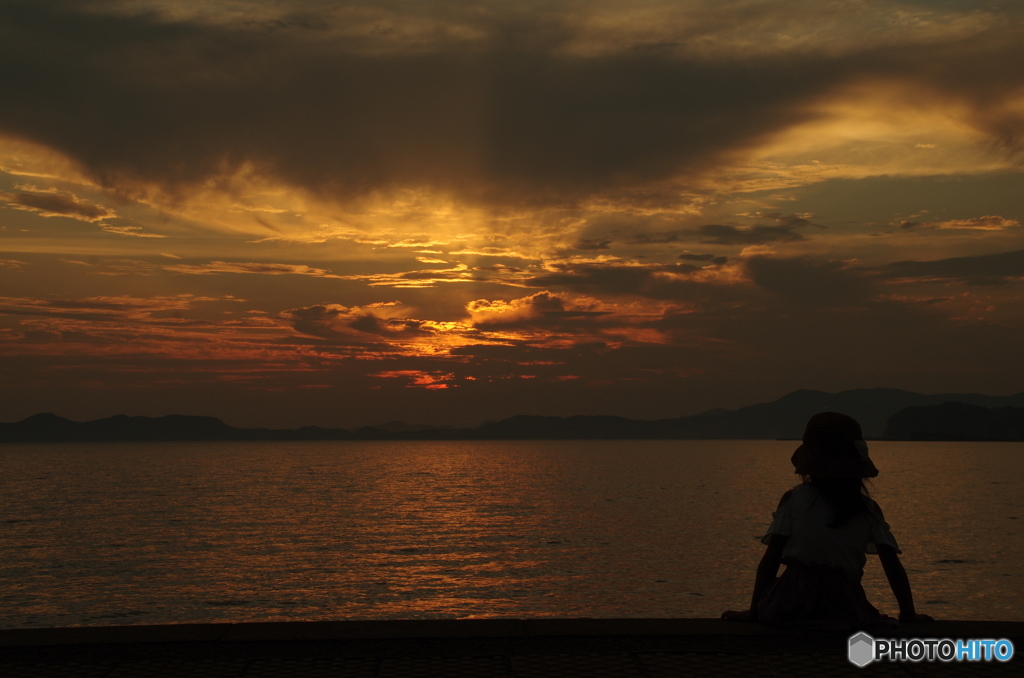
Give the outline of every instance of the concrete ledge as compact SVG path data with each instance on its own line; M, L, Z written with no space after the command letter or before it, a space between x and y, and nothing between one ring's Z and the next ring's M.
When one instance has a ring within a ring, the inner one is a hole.
M61 628L0 630L0 647L161 643L193 643L413 639L601 637L653 636L784 637L815 635L806 632L781 629L753 623L729 623L716 619L552 619L388 620L157 625L149 626L68 627ZM898 636L969 638L1024 638L1024 622L970 621L938 621L877 631L883 637Z
M468 619L464 620L389 620L249 623L216 625L210 626L227 626L223 640L232 641L277 640L328 640L426 638L486 638L519 637L528 635L527 622L517 619Z

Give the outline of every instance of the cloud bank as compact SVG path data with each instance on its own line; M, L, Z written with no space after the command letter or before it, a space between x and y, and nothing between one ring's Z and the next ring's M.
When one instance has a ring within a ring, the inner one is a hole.
M758 23L797 22L807 3L755 3L736 16L739 27L726 27L699 2L641 26L635 17L601 38L593 23L609 9L586 10L568 1L534 13L433 3L376 10L380 20L366 24L372 6L351 2L328 11L305 6L300 13L261 22L132 10L124 4L53 2L5 2L0 9L0 64L7 76L0 111L0 133L55 148L78 162L96 183L133 196L157 190L171 197L248 171L338 202L413 187L484 205L566 204L604 193L671 180L696 183L703 172L739 157L777 132L814 118L816 104L852 85L876 80L903 83L920 99L958 101L957 116L1011 154L1020 152L1024 121L1020 106L1024 41L1012 22L997 28L982 15L929 15L933 31L889 31L910 42L868 40L841 42L824 34L787 48L757 31ZM749 45L763 40L762 49L741 49L737 33L750 30ZM65 203L64 209L91 220L105 217ZM640 39L673 30L680 39ZM735 242L736 233L712 236Z

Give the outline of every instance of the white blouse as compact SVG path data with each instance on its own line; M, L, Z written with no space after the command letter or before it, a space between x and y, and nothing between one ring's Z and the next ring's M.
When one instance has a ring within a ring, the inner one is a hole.
M804 483L793 488L790 499L782 504L773 515L773 521L761 542L767 545L772 535L788 536L783 552L783 558L793 558L805 564L816 563L841 567L854 577L859 578L862 574L866 559L865 553L877 553L875 546L880 543L892 546L897 553L901 552L876 502L863 495L869 514L857 514L840 528L827 527L833 516L833 508L811 483Z

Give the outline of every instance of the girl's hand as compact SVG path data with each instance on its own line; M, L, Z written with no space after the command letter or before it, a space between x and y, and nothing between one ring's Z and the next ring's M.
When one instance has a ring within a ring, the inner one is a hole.
M899 614L899 621L906 623L921 623L934 621L933 617L929 615L921 613L915 613L912 615Z
M721 618L726 621L757 621L757 615L755 611L747 609L749 610L735 611L730 610L722 613Z

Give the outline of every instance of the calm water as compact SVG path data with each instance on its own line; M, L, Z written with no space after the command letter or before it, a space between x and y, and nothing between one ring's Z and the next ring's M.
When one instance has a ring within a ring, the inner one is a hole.
M782 492L796 482L788 460L795 443L770 441L546 441L542 442L225 443L1 446L0 454L0 625L5 628L154 623L365 618L564 617L709 617L747 603L770 514ZM899 541L920 609L941 618L1024 620L1024 443L872 443L872 455L882 472L872 488ZM897 612L877 559L871 558L864 579L869 598L885 612Z

